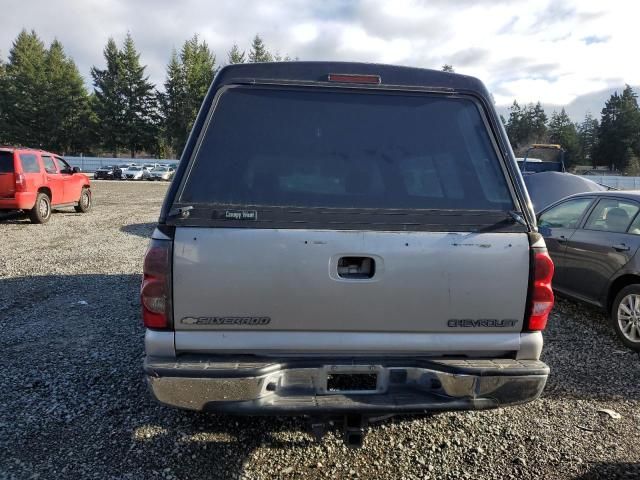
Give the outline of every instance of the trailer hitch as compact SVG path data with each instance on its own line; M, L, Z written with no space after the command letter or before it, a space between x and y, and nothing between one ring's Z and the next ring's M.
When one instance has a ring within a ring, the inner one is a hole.
M346 415L342 418L343 438L345 445L351 448L361 448L363 445L364 437L370 420L364 415ZM340 422L331 421L327 418L312 418L310 420L311 433L317 443L321 442L328 428Z
M368 424L368 419L361 415L346 415L344 418L343 428L345 445L352 448L362 448Z

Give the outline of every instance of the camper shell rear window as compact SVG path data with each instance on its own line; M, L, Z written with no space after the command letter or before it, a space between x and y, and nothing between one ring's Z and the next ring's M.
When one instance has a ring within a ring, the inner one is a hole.
M226 217L226 209L249 209L256 212L255 220L264 220L277 212L296 210L302 224L311 214L323 209L328 213L353 213L374 214L388 219L390 213L401 215L434 210L461 211L509 212L514 209L514 202L488 129L478 106L471 98L411 92L375 92L322 88L283 88L233 86L220 92L173 205L208 206L214 219Z

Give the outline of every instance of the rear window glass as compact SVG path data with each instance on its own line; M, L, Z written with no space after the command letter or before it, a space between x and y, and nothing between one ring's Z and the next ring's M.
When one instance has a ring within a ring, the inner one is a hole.
M37 156L34 154L20 154L20 158L22 169L24 173L36 173L40 172L40 167L37 160Z
M14 173L14 161L13 152L4 151L0 151L0 173Z
M345 208L405 209L449 209L510 210L513 205L500 165L477 107L471 100L428 95L363 93L309 90L286 90L233 88L222 94L198 152L180 197L180 202L221 204Z

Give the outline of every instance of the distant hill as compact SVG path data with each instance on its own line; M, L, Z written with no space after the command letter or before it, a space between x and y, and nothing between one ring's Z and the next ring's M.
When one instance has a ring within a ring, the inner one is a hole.
M582 122L586 113L590 112L595 118L599 119L601 111L606 102L613 93L617 91L621 93L625 85L619 87L611 88L582 95L577 97L567 105L564 106L566 112L574 122ZM542 104L546 114L550 117L553 111L560 111L563 105L547 104ZM505 119L508 119L510 105L498 106L496 108L499 114L504 116ZM632 86L634 91L640 94L640 86Z

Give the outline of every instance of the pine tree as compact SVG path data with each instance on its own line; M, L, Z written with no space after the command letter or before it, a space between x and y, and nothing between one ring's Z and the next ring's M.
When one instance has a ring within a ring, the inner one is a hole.
M92 109L96 117L99 130L94 131L96 140L117 158L119 149L122 144L121 133L124 121L123 114L125 107L123 95L123 86L124 68L121 55L113 38L109 38L103 53L106 63L106 69L99 69L94 66L91 70L94 87L94 95L92 103Z
M164 85L164 92L161 96L161 102L164 120L163 131L163 136L168 144L174 150L174 154L178 150L177 146L185 135L186 89L186 83L181 62L174 48L170 61L167 67L166 79Z
M8 97L7 99L7 92L6 67L5 63L0 56L0 145L7 143L6 135L6 131L8 119L6 114Z
M509 140L514 151L519 147L519 143L521 138L522 109L515 99L509 110L509 117L505 125L505 127Z
M273 61L273 58L266 48L263 41L260 36L256 34L252 42L251 48L249 54L249 62L252 63L265 62L269 62Z
M529 104L528 115L531 140L535 142L541 142L545 141L547 134L547 117L539 101L534 106Z
M192 124L197 114L201 104L212 82L216 72L215 64L216 60L205 41L200 42L197 34L184 44L181 54L181 58L186 84L186 105L189 122L188 129L190 130Z
M598 142L593 154L597 165L606 165L624 172L631 158L640 154L640 113L635 92L627 85L621 95L616 92L610 97L602 111L600 127L598 131Z
M238 45L234 43L231 49L227 55L227 60L229 64L237 64L246 62L246 56L244 51L240 52Z
M550 143L559 144L565 149L565 166L568 167L578 162L579 148L579 142L577 130L575 125L566 113L563 107L560 113L554 111L549 122L548 130Z
M47 79L46 102L43 106L48 120L48 127L45 131L47 148L61 153L76 152L82 149L87 143L89 107L88 102L88 95L82 78L74 62L66 56L62 44L54 39L46 55L45 64Z
M145 74L146 66L140 64L140 55L137 51L131 35L127 34L121 51L122 73L121 84L124 109L123 114L123 121L120 132L123 145L127 147L133 159L137 151L151 148L155 146L159 123L158 98L154 85L150 82Z
M211 52L207 44L195 36L184 43L179 56L174 51L167 67L167 76L165 82L165 92L162 96L162 107L165 119L164 130L164 136L166 141L178 155L182 150L202 102L212 81L216 71L215 64L215 57Z
M444 64L441 68L442 71L445 72L454 73L455 71L452 65L448 64Z
M591 114L587 113L582 123L578 127L579 151L580 158L584 159L586 161L591 165L596 166L594 160L593 154L597 145L599 124L598 120L593 118Z
M81 77L74 62L65 53L62 44L55 39L47 50L35 32L27 33L24 29L16 39L10 53L9 64L1 66L0 79L0 120L3 142L43 148L63 153L77 150L85 138L86 124L81 119L85 118L88 112L88 97Z
M45 132L48 126L48 121L45 109L41 107L46 104L46 78L45 61L47 53L45 46L33 30L30 34L23 29L14 41L9 54L9 61L6 67L3 92L6 123L4 135L7 142L12 144L36 147L45 147L47 138Z
M526 105L522 108L515 100L509 110L510 110L509 118L506 123L506 131L511 144L514 151L521 154L531 143L538 143L546 141L547 135L547 117L540 103Z

